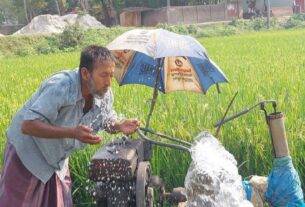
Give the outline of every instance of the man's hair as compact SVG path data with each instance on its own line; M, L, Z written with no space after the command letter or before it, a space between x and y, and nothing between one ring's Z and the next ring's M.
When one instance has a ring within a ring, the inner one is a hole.
M98 62L96 61L107 62L114 62L114 59L110 51L105 47L103 47L95 45L90 45L82 50L80 60L79 70L80 69L83 67L87 68L91 73L93 71L94 63Z

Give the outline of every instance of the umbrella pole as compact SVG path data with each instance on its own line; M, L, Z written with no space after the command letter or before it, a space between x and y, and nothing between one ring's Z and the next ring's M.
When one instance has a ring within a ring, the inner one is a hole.
M160 77L161 69L161 67L164 61L164 58L158 58L157 61L157 75L154 88L153 97L152 99L150 108L148 116L146 120L146 123L145 128L148 129L149 127L151 117L155 106L158 94L158 85ZM144 150L145 148L144 155L144 160L150 160L152 152L152 143L146 140L143 144L144 144ZM146 136L147 132L147 131L145 131L144 133Z
M155 106L158 95L158 85L161 73L161 69L162 65L164 62L164 58L158 58L157 61L157 75L155 83L153 95L150 108L148 116L146 120L146 124L145 128L149 128L150 120ZM145 134L147 133L146 131Z
M151 104L148 116L146 120L146 124L145 128L148 129L150 122L151 117L156 103L156 100L158 96L158 89L156 88L154 88L153 97L151 101Z

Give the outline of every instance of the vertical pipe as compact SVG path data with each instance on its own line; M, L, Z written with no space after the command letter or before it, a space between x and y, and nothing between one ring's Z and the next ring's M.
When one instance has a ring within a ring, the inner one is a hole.
M287 142L285 127L284 122L284 114L280 112L276 112L276 113L269 114L267 117L267 122L269 127L271 139L272 139L272 143L274 151L274 154L276 158L284 157L289 155L288 143Z

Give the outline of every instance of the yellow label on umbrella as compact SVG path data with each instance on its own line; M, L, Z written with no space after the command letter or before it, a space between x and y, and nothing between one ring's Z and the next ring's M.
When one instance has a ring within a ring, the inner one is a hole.
M114 51L112 52L114 56L115 56L117 61L116 64L115 73L114 71L114 76L117 80L120 83L126 72L132 59L133 59L134 52L130 50L120 50L118 51Z
M198 92L203 92L199 83L199 79L196 73L188 59L189 58L183 57L167 57L166 59L165 57L164 68L165 92L179 91L182 90Z

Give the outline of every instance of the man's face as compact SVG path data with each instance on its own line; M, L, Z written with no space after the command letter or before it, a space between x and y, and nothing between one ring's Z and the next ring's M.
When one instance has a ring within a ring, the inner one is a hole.
M94 65L93 71L90 73L90 77L88 81L90 93L97 96L102 98L108 90L108 89L111 85L112 80L114 72L114 63L111 61L106 61L100 62L102 61L97 61Z

